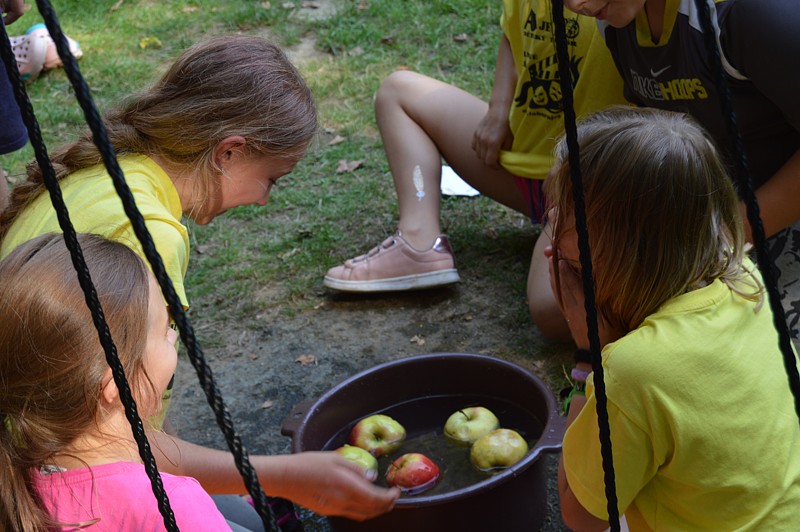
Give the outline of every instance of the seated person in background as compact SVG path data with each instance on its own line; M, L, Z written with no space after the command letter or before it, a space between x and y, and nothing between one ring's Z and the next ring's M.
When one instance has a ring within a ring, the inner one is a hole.
M552 164L553 143L563 130L563 115L550 0L504 0L501 24L503 31L498 51L492 95L488 103L458 88L413 72L399 71L389 76L378 91L375 104L377 124L381 133L399 203L398 232L364 255L351 259L327 272L324 283L332 289L354 292L376 292L434 287L460 281L448 238L440 232L440 189L442 157L462 178L481 193L531 218L532 222L541 224L545 200L540 187ZM589 18L565 11L577 111L578 116L624 101L620 79L595 24ZM569 330L563 322L551 292L542 250L547 240L539 238L533 251L527 293L532 318L546 336L558 340L569 339Z

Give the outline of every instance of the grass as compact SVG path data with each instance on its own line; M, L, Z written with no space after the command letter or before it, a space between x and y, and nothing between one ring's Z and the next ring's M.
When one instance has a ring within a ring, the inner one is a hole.
M194 255L187 282L194 309L212 319L235 320L262 307L279 305L289 314L316 304L321 288L320 278L327 268L376 244L396 227L397 213L391 179L374 119L372 99L382 79L397 68L409 68L459 86L484 98L489 97L499 36L500 3L477 0L403 0L332 0L337 9L331 16L315 19L294 0L294 8L284 7L284 1L256 2L205 0L161 1L96 1L63 0L54 6L66 34L80 42L85 54L79 64L101 112L134 91L150 83L181 50L202 38L229 32L265 34L288 49L314 35L317 53L298 63L319 104L322 129L320 140L291 175L282 180L266 208L241 207L203 227L191 227ZM481 263L487 240L521 229L520 218L483 197L463 202L444 201L441 219L464 263ZM62 68L47 73L27 87L47 144L53 147L72 138L85 122ZM13 181L22 179L25 163L33 158L30 146L0 159ZM508 268L525 271L528 265L514 263L486 269L480 274L501 277L515 293L524 293L523 276L505 279ZM16 35L41 20L35 7L8 30ZM340 159L365 160L362 169L339 175L335 170ZM513 261L529 252L524 241L517 252L498 259ZM140 40L155 36L162 46L140 47ZM277 287L248 298L253 285ZM330 147L326 142L336 134L346 141Z

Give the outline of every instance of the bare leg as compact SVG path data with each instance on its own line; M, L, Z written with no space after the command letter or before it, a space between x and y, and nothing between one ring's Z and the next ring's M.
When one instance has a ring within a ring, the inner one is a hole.
M0 214L7 208L9 201L9 191L6 177L5 176L5 171L0 167Z
M399 229L410 244L419 249L427 249L441 232L440 217L440 205L441 157L445 159L463 179L483 194L527 215L530 209L518 192L509 173L503 169L489 167L480 160L471 148L474 131L488 110L488 104L458 88L414 72L398 71L388 77L379 89L376 99L376 117L393 177L400 210ZM422 174L424 197L419 199L413 177L416 166Z
M472 95L455 87L413 72L399 71L389 76L378 91L375 104L377 122L382 136L398 199L400 215L399 226L402 237L391 236L367 253L328 270L324 280L325 285L336 290L355 292L375 292L428 288L457 282L459 278L447 238L441 237L440 210L441 163L443 157L462 178L483 194L527 215L529 208L518 191L510 174L502 168L487 166L471 148L474 132L488 111L488 105Z
M551 243L546 234L541 234L535 243L527 285L527 292L529 308L533 322L542 332L545 337L553 341L562 342L572 342L571 334L551 288L549 277L548 263L544 253L544 248Z

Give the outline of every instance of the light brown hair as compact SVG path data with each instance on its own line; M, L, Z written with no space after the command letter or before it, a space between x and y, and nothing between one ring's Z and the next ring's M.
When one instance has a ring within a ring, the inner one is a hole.
M704 131L688 115L631 107L616 107L592 115L578 125L578 141L597 308L608 321L627 331L632 330L669 299L690 290L704 286L720 278L739 293L755 301L760 297L761 285L743 266L744 235L735 190L714 145ZM557 208L556 232L574 209L566 141L562 140L556 148L556 165L544 187L549 202Z
M19 531L43 530L52 524L31 486L31 473L59 454L69 454L70 447L80 436L99 427L102 380L108 366L62 235L47 234L21 245L0 263L0 429L0 529ZM144 370L143 355L145 350L149 292L148 271L139 257L125 246L93 235L80 235L79 240L112 337L134 394L151 384Z
M211 198L218 184L219 170L213 161L213 149L218 142L229 136L237 135L246 138L249 154L298 160L304 153L317 130L317 115L314 100L303 78L279 47L262 38L251 36L223 36L195 45L183 52L155 85L131 97L126 105L107 114L104 119L108 134L117 154L141 154L159 157L174 167L200 171L200 179L194 183L200 197ZM58 180L80 169L100 164L102 159L87 130L77 141L61 146L52 152L51 158ZM28 180L14 187L9 207L0 215L0 240L26 206L45 190L41 170L35 161L28 166Z

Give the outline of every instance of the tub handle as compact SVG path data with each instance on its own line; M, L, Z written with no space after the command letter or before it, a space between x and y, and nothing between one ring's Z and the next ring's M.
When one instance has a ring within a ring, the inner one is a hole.
M311 399L306 401L301 401L294 406L284 420L281 429L281 434L285 436L292 437L300 427L301 421L307 412L314 403Z
M539 440L536 445L543 452L549 452L553 453L561 451L564 434L566 429L567 419L558 412L554 412L547 426L545 431Z

